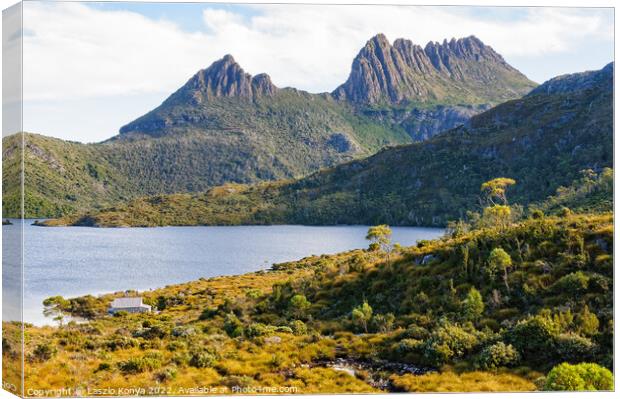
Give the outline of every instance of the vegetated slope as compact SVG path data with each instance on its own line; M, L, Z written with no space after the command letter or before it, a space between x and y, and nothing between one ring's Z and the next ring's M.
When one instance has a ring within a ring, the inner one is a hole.
M608 368L613 364L613 221L611 214L532 218L501 228L487 228L437 240L419 242L416 247L394 249L389 256L383 251L358 250L335 255L312 256L298 261L275 265L270 272L206 279L140 293L160 313L104 317L110 301L126 293L68 300L55 298L48 303L51 310L92 319L84 324L75 324L56 329L27 326L29 338L25 348L28 387L46 381L46 387L69 386L69 378L91 386L136 386L137 382L155 379L163 386L193 386L198 375L203 386L229 386L241 382L247 386L296 386L303 392L374 392L378 389L406 391L456 390L461 391L495 390L499 391L532 390L550 385L537 378L561 362L593 362ZM79 378L58 373L52 381L46 378L49 368L64 370L60 365L78 365ZM355 376L333 369L336 357L357 369ZM611 374L592 383L595 389L609 389ZM440 372L417 376L432 369ZM4 350L6 356L13 352L10 347ZM464 383L454 386L455 377Z
M562 186L557 189L555 194L549 197L544 201L537 205L537 208L547 213L558 214L563 212L565 207L577 213L596 213L613 212L614 208L613 204L614 200L613 191L614 173L612 169L606 168L597 175L593 170L586 170L582 172L582 176L567 187Z
M68 213L101 207L135 197L136 190L127 176L120 173L117 167L110 163L99 145L86 145L28 133L7 136L2 140L3 177L3 217L19 217L21 213L21 163L23 155L24 167L24 213L26 218L45 217L58 217Z
M426 139L443 130L462 124L471 116L502 100L515 97L536 85L507 64L489 47L473 37L438 44L428 43L428 55L408 41L399 38L392 47L382 34L370 40L355 60L350 79L333 93L313 94L289 88L277 88L266 74L252 76L244 72L231 56L227 56L200 71L156 109L121 128L120 134L101 144L80 145L76 143L64 144L38 136L28 136L27 156L39 159L37 173L49 177L53 183L48 187L31 184L27 186L27 210L30 217L48 217L97 208L123 197L176 192L195 192L228 182L245 183L303 176L322 168L370 155L387 146ZM86 164L108 170L108 182L119 181L120 187L101 189L97 178L79 181L85 170L91 167ZM44 159L56 151L58 146L64 146L76 156L70 161L54 156ZM7 199L4 211L6 216L18 216L15 202ZM16 170L6 170L5 174L17 176L16 161L5 163ZM79 184L62 180L76 177ZM360 96L350 93L375 93ZM361 76L358 69L364 64Z
M499 175L516 179L518 183L508 194L517 202L526 205L543 200L561 186L566 186L578 178L582 170L600 171L613 164L612 147L612 92L613 64L591 73L591 84L572 86L573 90L554 90L536 91L518 100L509 101L473 118L467 125L445 133L425 142L386 149L366 159L354 161L315 173L303 179L260 184L252 186L230 185L212 189L203 194L160 196L141 199L81 218L72 216L49 224L76 224L107 226L180 224L271 224L275 223L338 224L445 225L448 221L464 217L466 211L476 209L481 183Z

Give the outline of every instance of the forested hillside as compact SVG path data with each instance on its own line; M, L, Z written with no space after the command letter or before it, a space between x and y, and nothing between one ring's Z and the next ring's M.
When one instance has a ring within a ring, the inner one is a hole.
M264 183L256 185L228 185L212 189L200 194L177 194L142 198L88 215L74 215L49 224L73 224L103 226L214 224L344 224L445 225L448 221L466 217L466 211L478 209L479 185L497 175L515 179L518 183L509 193L515 201L525 206L542 201L562 186L568 186L581 177L582 171L591 170L596 174L613 165L613 63L601 70L579 75L580 80L571 75L555 79L523 98L504 103L471 119L466 125L444 133L424 142L385 149L373 156L320 171L302 179Z

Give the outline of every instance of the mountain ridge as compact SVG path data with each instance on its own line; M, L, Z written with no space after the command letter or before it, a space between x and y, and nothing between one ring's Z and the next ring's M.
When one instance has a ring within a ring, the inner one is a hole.
M455 84L448 76L448 67L442 72L432 72L437 84L424 83L427 89L444 95L452 89L452 94L439 101L424 97L410 103L388 104L353 103L337 99L329 93L315 94L291 88L276 88L267 74L249 75L229 54L208 67L197 72L158 107L122 127L119 134L102 143L65 146L64 142L44 139L39 136L28 135L25 139L42 150L33 154L31 145L25 149L33 163L25 172L36 176L27 176L27 197L32 199L31 217L53 217L107 206L117 201L147 195L203 191L225 183L248 184L266 180L298 178L324 168L368 156L385 147L426 140L443 131L465 123L470 117L486 109L500 97L488 93L511 87L504 95L510 97L534 84L518 75L497 76L500 85ZM469 39L445 42L445 53L450 55L442 65L449 65L454 74L460 71L484 72L488 68L474 67L478 53L487 51L480 42ZM379 35L375 39L395 54L415 45L401 38L393 46ZM8 162L15 170L6 170L7 182L17 181L18 163ZM9 201L10 207L4 207L6 215L18 214L18 201ZM409 72L405 75L411 81L415 76ZM430 60L426 60L426 67L433 69ZM97 173L98 165L107 173ZM63 147L71 154L63 154Z
M449 90L459 89L468 92L478 103L498 101L487 92L482 95L473 91L481 92L484 84L496 85L499 73L508 76L519 85L516 89L503 86L512 96L521 94L534 84L509 64L494 50L473 35L465 38L446 40L442 43L430 42L423 48L410 40L399 38L392 45L384 34L378 34L369 40L354 59L349 77L346 82L334 90L331 94L337 99L350 101L355 104L373 105L382 103L397 104L444 100L455 101L450 98ZM485 68L475 67L476 64L485 65ZM505 99L501 94L498 98Z
M517 185L509 191L510 198L525 206L542 201L560 186L568 186L580 177L583 170L592 169L595 174L613 166L612 136L613 132L613 74L608 73L611 65L587 86L573 83L573 76L563 77L564 87L574 87L572 92L527 95L520 99L503 103L471 119L470 123L435 136L427 141L384 149L367 158L352 161L314 173L302 179L262 183L254 186L230 185L213 188L204 193L147 197L102 212L64 219L50 224L68 224L106 226L180 224L340 224L445 225L448 221L466 217L466 210L475 210L478 204L480 185L487 180L500 176L516 179ZM163 217L159 207L168 209Z

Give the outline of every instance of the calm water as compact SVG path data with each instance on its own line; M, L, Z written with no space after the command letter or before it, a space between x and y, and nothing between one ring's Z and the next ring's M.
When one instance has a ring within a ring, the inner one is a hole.
M327 254L366 247L369 243L364 239L368 226L331 226L327 227L299 226L174 227L103 229L82 227L46 228L31 226L28 220L24 228L24 261L25 267L24 320L38 324L48 322L42 314L42 300L55 294L68 297L109 292L129 289L146 290L205 277L240 274L269 268L273 263L295 260L310 255ZM443 229L400 227L393 229L393 241L405 245L413 245L417 240L435 238L443 234ZM3 226L4 242L19 235L19 220L11 226ZM5 285L5 298L18 293ZM15 270L8 265L7 271Z

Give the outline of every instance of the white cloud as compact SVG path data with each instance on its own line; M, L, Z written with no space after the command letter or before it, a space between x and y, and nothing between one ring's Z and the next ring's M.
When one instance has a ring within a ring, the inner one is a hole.
M532 8L514 20L496 20L478 15L464 8L388 6L344 6L254 5L255 15L247 17L228 10L206 8L203 13L205 32L188 33L171 21L156 21L134 12L101 10L77 3L58 3L54 4L26 3L24 19L29 34L25 38L25 95L27 99L53 99L170 91L180 87L194 72L230 52L249 73L268 72L279 86L293 86L315 92L332 90L346 79L352 59L367 39L378 32L383 32L392 40L403 36L423 45L429 41L474 34L506 57L540 55L568 51L577 43L592 39L613 40L613 27L600 11L553 8Z
M253 74L267 72L279 87L291 86L314 92L330 91L346 80L354 56L369 38L379 32L385 33L391 41L404 36L419 44L475 34L538 82L558 74L602 66L613 55L604 44L613 42L613 12L606 10L554 8L502 9L478 9L462 7L258 5L209 8L206 4L202 14L195 15L191 32L183 26L181 20L154 20L136 12L95 8L83 3L25 2L24 7L24 129L67 139L98 142L117 133L119 127L146 112L183 84L196 72L228 53L232 54L246 71ZM195 29L197 21L203 29Z

